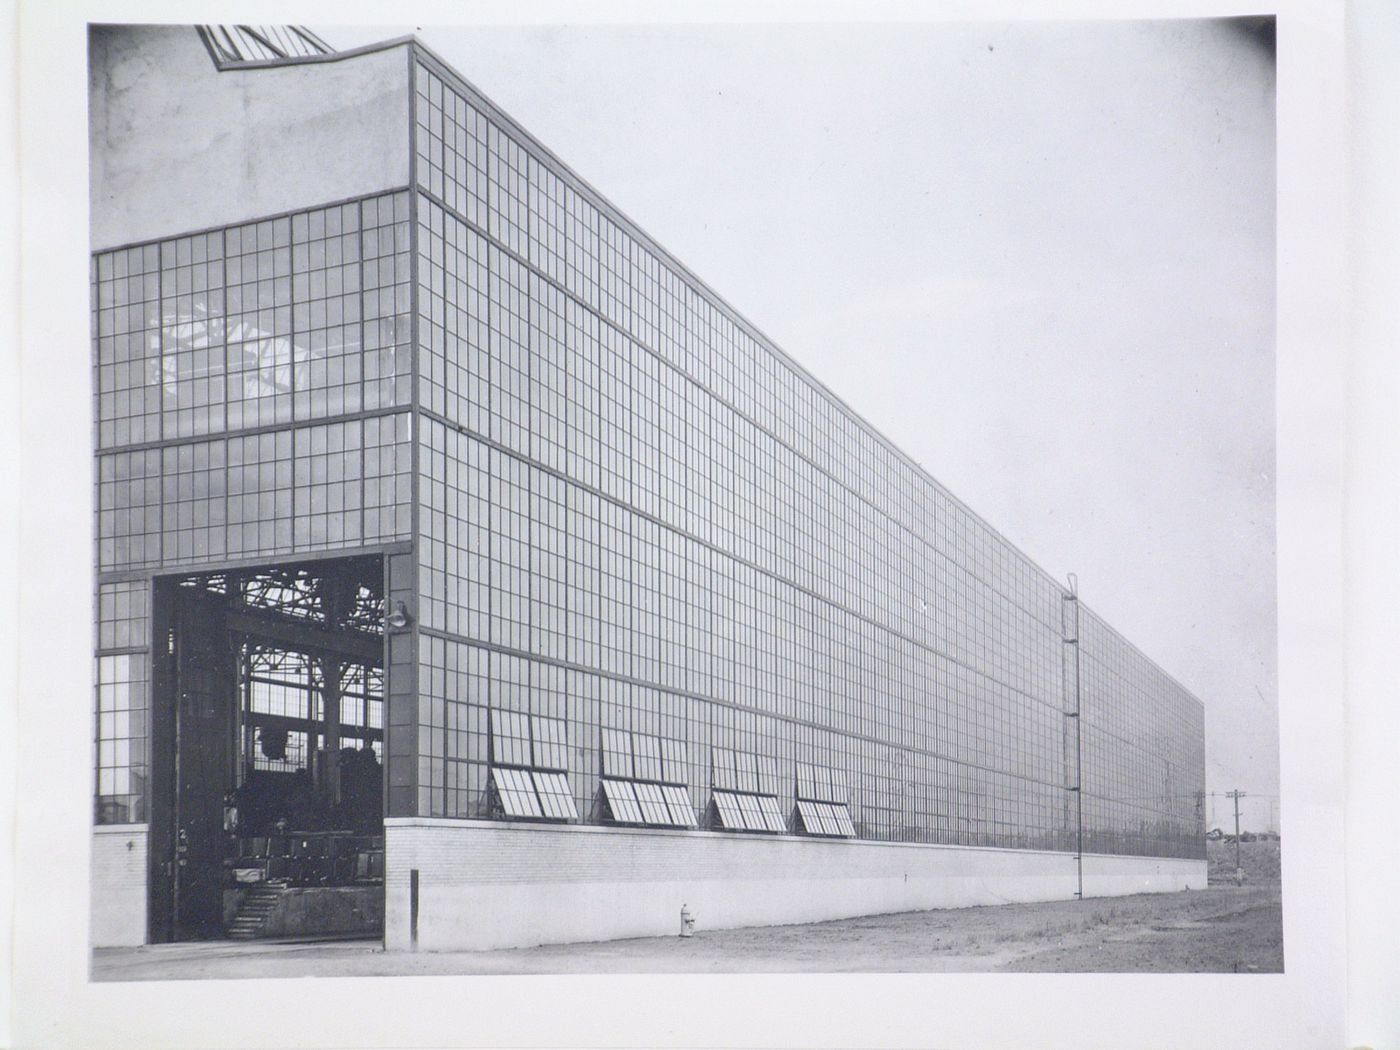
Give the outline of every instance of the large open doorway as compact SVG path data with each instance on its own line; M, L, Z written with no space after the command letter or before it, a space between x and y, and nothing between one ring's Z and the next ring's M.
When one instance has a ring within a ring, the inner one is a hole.
M203 939L381 934L383 919L384 559L370 555L157 579L154 596L155 661L153 686L150 940L159 941Z

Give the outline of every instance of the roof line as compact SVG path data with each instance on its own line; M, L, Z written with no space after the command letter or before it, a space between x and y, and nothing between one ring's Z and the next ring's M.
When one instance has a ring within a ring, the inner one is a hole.
M1156 660L1149 655L1139 646L1124 635L1105 618L1081 600L1080 604L1081 612L1088 612L1099 625L1139 655L1160 672L1173 684L1204 709L1205 705L1204 701Z
M415 34L408 34L342 51L321 54L231 63L221 59L203 31L199 33L220 73L336 62L405 46L421 53L438 71L456 81L479 100L492 116L565 173L592 202L691 284L706 295L721 312L865 430L901 462L933 483L944 496L974 519L1065 596L1071 593L1058 579L952 491L844 399L788 353L711 286L618 207L572 167ZM1159 663L1097 613L1095 618L1204 708L1204 702ZM409 82L408 91L416 92L416 83Z
M201 39L209 50L219 72L232 72L303 65L328 64L415 43L415 36L405 35L345 50L335 51L325 54L301 55L278 58L231 62L218 55L202 32Z
M704 291L728 317L823 394L908 466L931 481L955 504L975 519L1065 595L1071 592L1054 576L935 477L930 471L892 441L877 427L746 318L723 296L650 235L568 164L418 37L408 37L414 47L483 102L490 111L490 115L527 140L528 144L564 170L597 205L670 265L685 279ZM1204 708L1204 702L1136 644L1112 627L1101 615L1094 614L1098 620ZM1082 608L1089 609L1088 604L1080 602Z

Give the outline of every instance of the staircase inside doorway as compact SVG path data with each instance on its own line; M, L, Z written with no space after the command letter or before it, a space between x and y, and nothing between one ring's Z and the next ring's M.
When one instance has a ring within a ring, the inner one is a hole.
M269 917L277 910L281 897L286 891L286 886L274 883L265 883L249 890L246 897L228 928L228 937L233 940L252 940L265 935L264 931L268 924Z

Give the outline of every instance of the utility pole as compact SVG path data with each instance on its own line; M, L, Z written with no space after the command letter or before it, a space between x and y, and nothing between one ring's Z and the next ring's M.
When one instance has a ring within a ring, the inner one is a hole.
M1241 868L1240 859L1240 833L1239 800L1247 795L1244 791L1234 790L1226 793L1226 797L1232 798L1234 802L1235 836L1235 851L1237 872Z

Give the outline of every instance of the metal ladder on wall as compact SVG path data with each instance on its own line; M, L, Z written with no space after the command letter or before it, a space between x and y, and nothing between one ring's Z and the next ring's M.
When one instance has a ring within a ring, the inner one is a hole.
M1066 796L1066 826L1070 821L1069 807L1072 801L1076 872L1076 899L1083 899L1083 815L1082 736L1080 670L1079 598L1077 592L1077 575L1069 574L1069 590L1062 595L1062 623L1064 694L1064 721L1063 744Z

